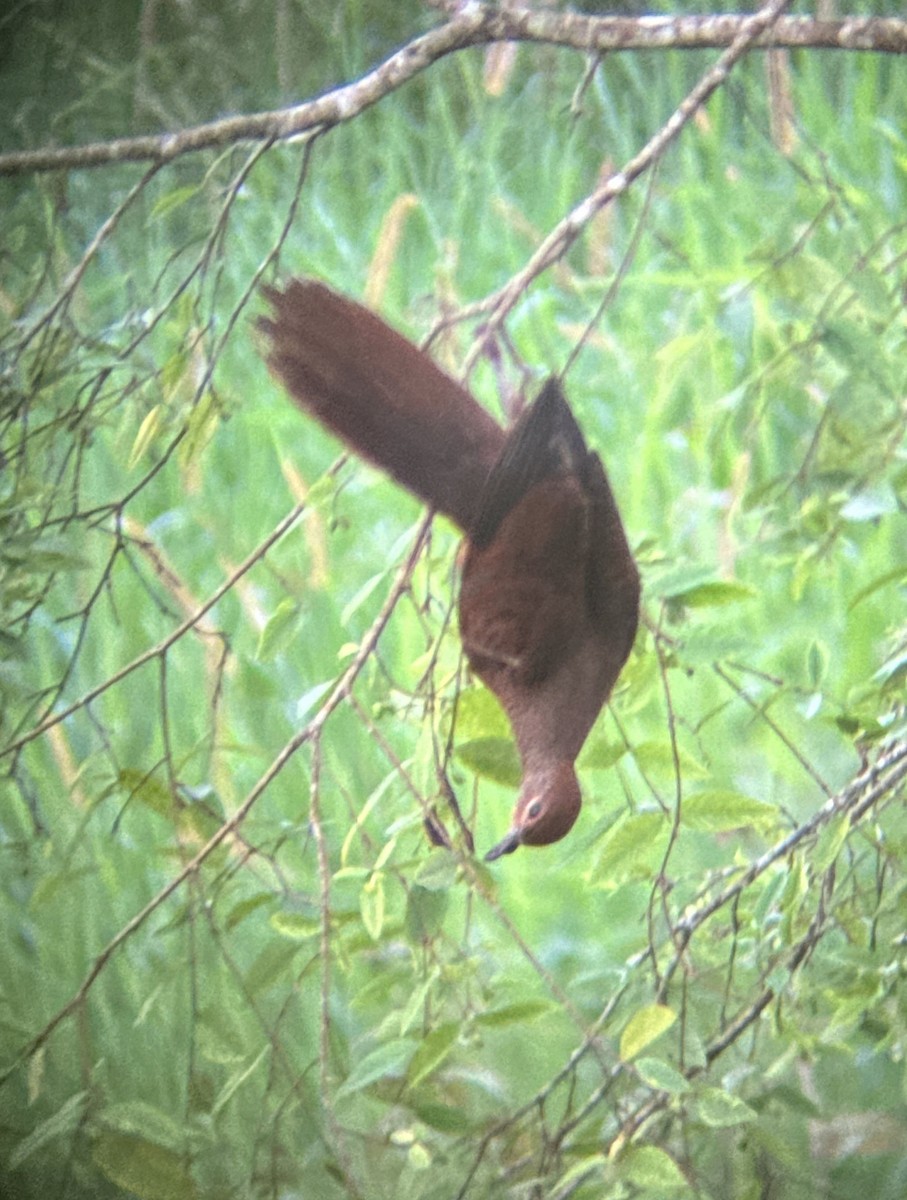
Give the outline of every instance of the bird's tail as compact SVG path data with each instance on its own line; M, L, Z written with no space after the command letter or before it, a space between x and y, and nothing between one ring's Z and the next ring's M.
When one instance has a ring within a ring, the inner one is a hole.
M298 405L342 439L355 452L387 472L403 486L468 531L474 524L483 487L504 446L505 432L480 405L425 354L366 309L315 280L294 279L282 290L268 287L263 291L274 313L258 322L270 342L268 364Z

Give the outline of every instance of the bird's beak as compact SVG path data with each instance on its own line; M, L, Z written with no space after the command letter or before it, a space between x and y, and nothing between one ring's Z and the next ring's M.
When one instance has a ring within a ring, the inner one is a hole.
M489 851L485 855L485 861L493 861L504 855L514 852L521 845L521 834L519 829L515 828L510 830L504 838Z

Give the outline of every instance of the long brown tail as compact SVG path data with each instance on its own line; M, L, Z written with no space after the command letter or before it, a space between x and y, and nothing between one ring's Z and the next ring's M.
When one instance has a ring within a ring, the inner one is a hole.
M338 435L349 447L393 476L399 483L468 531L474 524L483 487L504 446L505 433L472 396L438 368L430 358L363 307L315 280L292 280L283 291L269 287L263 291L275 314L258 322L271 341L268 364L298 405Z

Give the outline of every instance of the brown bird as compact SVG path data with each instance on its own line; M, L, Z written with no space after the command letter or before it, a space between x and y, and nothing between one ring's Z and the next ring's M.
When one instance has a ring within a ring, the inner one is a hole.
M268 364L298 405L435 509L449 516L466 534L459 605L461 639L471 668L498 698L510 719L521 760L523 777L510 831L485 857L490 860L526 845L557 842L573 827L582 803L574 763L630 652L638 622L639 578L609 484L598 456L588 450L556 379L552 379L507 432L467 392L439 369L430 358L368 310L316 281L295 279L282 290L264 289L274 315L258 322L270 341Z

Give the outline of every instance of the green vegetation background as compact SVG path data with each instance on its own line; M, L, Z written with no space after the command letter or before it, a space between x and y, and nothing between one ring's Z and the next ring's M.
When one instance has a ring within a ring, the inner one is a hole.
M664 122L714 54L610 54L580 88L589 63L571 51L521 46L494 96L485 51L458 53L314 145L304 169L300 145L187 156L151 178L101 244L64 306L54 307L91 240L145 171L141 165L2 180L0 567L0 908L0 1193L5 1197L741 1197L901 1197L907 1189L904 810L896 789L857 819L826 820L750 879L746 869L808 823L903 727L907 467L904 454L907 74L896 57L799 52L788 60L792 123L772 126L764 55L751 55L664 159L525 296L506 328L535 382L566 362L638 232L622 284L567 377L575 412L607 464L645 579L645 624L630 663L580 762L587 801L579 827L562 845L485 867L426 844L422 805L440 800L438 765L450 740L448 773L483 850L505 830L515 779L506 725L487 695L463 678L452 624L456 537L440 520L351 697L267 785L242 827L105 959L104 949L235 811L355 657L415 539L421 508L371 470L353 462L331 472L338 446L298 415L266 373L253 329L256 273L280 244L269 278L310 272L359 297L388 256L381 314L418 340L441 311L499 288L563 214ZM359 74L436 18L418 4L24 6L6 19L0 74L3 149L153 132L306 98ZM172 635L305 496L301 520L189 630ZM17 744L39 725L169 638L173 641L45 734ZM471 327L458 325L434 350L452 371L469 351ZM498 413L497 373L483 361L470 385ZM72 1008L37 1049L31 1039L69 1002Z

